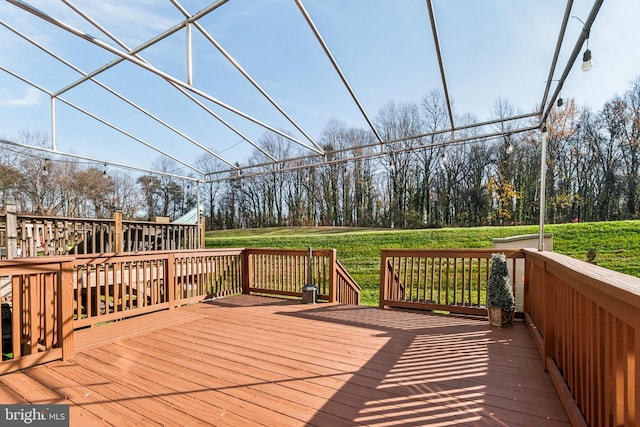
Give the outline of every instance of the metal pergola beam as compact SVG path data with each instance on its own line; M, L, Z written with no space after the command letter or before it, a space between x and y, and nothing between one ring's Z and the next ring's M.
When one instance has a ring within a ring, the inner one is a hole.
M596 0L561 76L557 81L553 79L561 49L565 38L567 26L574 0L567 0L565 10L541 104L537 112L461 126L456 126L436 21L433 0L425 0L450 124L449 128L385 141L381 137L305 7L302 0L295 0L297 6L353 101L365 119L377 143L341 149L327 153L295 122L236 60L200 25L199 20L229 1L219 0L191 16L178 0L169 0L185 16L184 20L135 48L131 49L92 18L72 4L72 0L61 0L69 7L117 44L122 49L115 48L52 17L21 0L6 0L14 5L57 27L62 29L116 56L116 59L89 73L85 73L37 43L1 22L4 26L84 76L54 93L37 86L3 67L1 69L51 96L52 133L53 153L61 155L55 148L55 100L58 99L83 113L193 170L204 178L233 173L237 176L252 176L240 173L271 165L274 170L289 171L282 163L298 162L303 163L324 156L320 162L313 163L312 166L372 157L411 150L421 150L446 145L496 137L494 132L459 139L455 136L457 131L477 129L498 123L530 118L536 115L539 119L538 128L543 126L588 35L603 0ZM204 146L95 79L99 74L124 61L128 61L148 72L163 79L220 122L267 157L272 162L243 166L234 164ZM89 112L78 107L58 97L69 90L87 81L92 81L130 105L227 165L230 169L208 174L175 158ZM313 144L308 145L277 129L217 99L204 91L194 87L192 77L191 41L190 36L192 25L232 64L274 108ZM311 154L295 158L278 159L221 118L203 103L201 99L211 102L243 118L291 141L308 150ZM181 80L155 67L140 56L140 52L183 29L187 32L187 82ZM441 144L420 144L395 150L389 146L395 142L415 140L445 133L451 133L451 139ZM382 147L379 153L369 153L343 159L328 160L326 154L337 154L372 149ZM532 127L519 127L515 130L503 130L503 135L529 131ZM133 170L149 170L107 162L111 165ZM554 94L549 96L553 82L558 82ZM99 163L106 163L96 159L90 159ZM35 150L39 147L28 147ZM300 167L311 167L307 164Z
M431 29L436 52L444 95L449 117L452 135L455 137L456 126L455 125L452 104L450 99L444 63L440 47L440 43L437 28L432 0L427 0L427 5Z
M167 82L192 102L233 132L273 161L277 161L277 159L240 131L206 106L186 90L172 82ZM61 0L79 15L125 50L129 52L135 52L136 50L129 47L118 38L68 0ZM188 21L186 25L188 43L187 50L188 61L187 84L192 85L192 81L190 31L191 25ZM200 144L191 140L196 145L221 161L235 168L235 165L223 157ZM132 54L144 62L149 63L139 53ZM218 7L221 4L217 3Z
M303 163L307 161L318 158L317 155L304 156L288 159L280 164L280 171L289 170L284 164L289 163L300 163L300 165L294 166L293 169L308 167L317 167L323 164L341 163L357 159L375 158L388 154L404 152L457 144L463 142L468 142L480 139L493 138L500 136L516 134L537 129L537 125L531 125L508 130L504 130L497 133L488 133L459 138L452 135L451 139L447 141L430 144L426 144L383 151L375 151L356 157L350 157L333 160L324 159L323 163ZM459 127L457 131L476 129L492 125L497 123L528 119L539 116L538 112L509 117L471 124ZM383 141L382 146L384 147L397 142L419 139L442 134L452 133L451 129L443 130L425 133ZM233 172L241 173L248 170L267 167L273 165L270 163L263 163L245 166L241 166L238 171L222 170L205 174L205 178L215 175L221 175ZM326 154L339 154L364 150L380 146L380 142L371 144L365 144L334 150ZM243 177L250 176L243 173Z
M153 66L138 58L135 54L143 49L138 48L130 52L123 52L102 41L82 32L75 28L59 20L52 17L22 1L18 0L6 0L9 2L23 9L39 18L119 57L120 59L114 61L89 74L85 77L61 90L52 95L57 96L75 86L88 79L125 60L126 60L167 81L175 84L245 119L253 123L296 143L309 150L323 155L323 151L308 145L289 135L228 104L197 88ZM191 19L188 19L182 24L175 26L176 30L172 29L164 33L162 38L168 36L168 32L172 33L183 27L188 22L192 22L196 19L195 16L200 16L204 12L200 12Z
M134 102L115 90L93 77L89 80L94 83L132 107L189 142L225 163L231 167L235 167L235 165L201 144L155 115ZM23 33L0 20L0 24L15 34L60 62L83 76L88 75L84 71L40 44ZM55 132L52 130L52 139L53 147L55 150ZM56 99L51 92L46 92L52 97L52 102ZM52 116L55 117L54 109L52 105ZM52 121L52 125L55 130L55 122Z
M545 86L545 88L542 100L540 104L540 114L542 114L546 104L548 96L555 72L562 45L565 37L568 21L570 17L573 4L573 0L567 0L567 2L560 30L558 36L554 53L547 80Z
M296 3L299 9L313 33L335 70L339 76L354 102L365 119L369 127L381 144L383 140L376 129L373 123L351 86L347 79L320 33L308 12L305 8L301 0L295 0Z
M238 61L229 54L210 34L206 29L201 26L197 20L192 23L198 30L227 60L231 64L240 72L269 103L279 112L310 142L319 150L323 151L322 147L316 143L312 137L308 135L306 131L268 94L246 70L240 65ZM173 5L186 17L188 18L189 14L177 0L170 0Z
M281 173L304 169L322 167L327 165L347 163L352 161L376 158L391 154L395 154L419 150L434 149L439 147L457 145L466 143L491 140L502 136L535 131L539 128L536 124L512 130L503 131L452 139L435 143L383 151L375 151L365 154L330 160L322 158L321 161L314 163L303 163L302 161L306 159L320 158L322 156L310 156L293 159L290 160L299 164L288 166L279 163L277 171L272 170L268 170L246 173L242 171L263 167L271 166L272 164L253 165L241 168L238 174L233 177L228 176L218 179L211 179L210 177L217 175L229 174L235 171L219 171L206 174L204 182L220 182L238 178L246 178L267 175L277 172ZM365 148L371 148L379 146L377 143L364 146L358 146L340 150L339 152L363 150Z
M540 122L540 127L543 127L552 109L566 79L580 53L580 51L585 42L589 37L590 31L601 6L602 6L604 0L596 0L593 5L589 15L584 24L583 29L576 42L554 92L546 106L543 106Z
M129 138L138 142L164 156L188 168L201 175L204 175L204 171L200 170L180 159L158 148L146 141L132 134L109 122L63 98L59 97L57 99L69 106L86 115ZM20 80L30 86L48 95L53 99L54 98L51 92L18 74L1 65L0 66L0 70ZM112 163L103 161L102 163Z
M539 234L538 251L545 251L544 239L546 199L546 186L547 150L548 134L546 125L546 121L551 111L569 73L573 67L582 47L589 36L591 28L603 3L603 0L596 0L593 5L589 15L578 38L556 87L556 89L548 103L544 103L551 83L551 79L555 70L557 57L555 54L549 74L550 78L547 82L541 112L540 122L538 127L541 131L540 153L540 169L541 177L540 182L539 227ZM568 0L563 21L556 46L556 55L559 50L566 31L566 23L570 16L572 1Z
M20 143L0 138L0 145L8 145L18 147L23 149L36 151L53 155L78 159L101 165L117 167L117 168L158 175L166 176L193 182L201 182L200 178L176 174L128 165L115 162L106 162L103 160L86 156L70 153L59 152L59 151L43 147L34 146Z

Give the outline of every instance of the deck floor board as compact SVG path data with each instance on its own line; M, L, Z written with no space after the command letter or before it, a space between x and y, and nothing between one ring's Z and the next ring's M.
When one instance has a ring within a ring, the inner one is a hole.
M102 326L80 330L75 332L76 354L73 361L57 361L0 377L0 400L9 403L67 403L71 405L71 425L156 425L285 426L418 425L441 426L465 425L474 426L566 426L570 424L525 325L517 322L513 328L495 329L482 320L330 304L304 305L297 302L254 296L237 296L160 312Z

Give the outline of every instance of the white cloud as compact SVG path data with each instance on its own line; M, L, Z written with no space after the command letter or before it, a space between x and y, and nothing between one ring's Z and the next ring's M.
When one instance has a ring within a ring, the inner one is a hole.
M0 99L0 105L9 106L25 106L27 107L39 105L41 101L42 97L41 92L35 88L29 87L25 91L23 96L19 98L7 99Z
M145 7L145 5L132 5L129 1L119 2L92 2L87 3L83 10L95 19L108 30L114 32L116 36L130 43L138 44L144 42L176 24L178 22L183 19L176 9L175 11L176 19L172 19L153 9L152 6ZM92 28L91 33L101 38L105 38L98 30Z

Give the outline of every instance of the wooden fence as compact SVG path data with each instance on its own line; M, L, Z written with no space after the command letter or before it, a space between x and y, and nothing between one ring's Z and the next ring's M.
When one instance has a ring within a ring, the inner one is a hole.
M0 364L0 374L51 360L70 357L73 353L73 330L175 307L208 299L244 293L255 293L278 296L301 297L308 271L305 266L306 250L211 249L195 250L149 252L134 254L120 253L58 257L19 258L0 261L0 278L8 279L12 284L10 319L1 318L0 325L4 331L9 328L8 337L3 337L5 358ZM312 275L319 289L319 299L334 302L353 304L359 303L360 288L337 261L335 250L313 251Z
M396 249L381 251L380 284L380 306L424 310L435 310L455 313L486 316L486 292L489 274L490 257L497 249L482 249L448 250L438 249L412 250ZM511 271L516 271L516 261L524 256L519 250L505 249L500 251L507 256ZM511 274L513 292L516 297L516 276Z
M204 220L199 224L178 224L144 221L124 221L120 212L114 212L113 219L89 219L20 215L11 214L10 206L7 206L7 212L0 214L0 254L3 258L45 256L56 256L70 254L91 254L188 249L204 248ZM14 254L9 248L10 238L15 242Z

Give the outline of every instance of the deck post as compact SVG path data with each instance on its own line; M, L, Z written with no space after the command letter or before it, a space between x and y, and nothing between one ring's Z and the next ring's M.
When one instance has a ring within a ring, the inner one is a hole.
M73 284L74 260L65 261L60 264L60 274L58 284L58 291L60 296L58 300L58 309L59 313L58 320L58 328L59 334L58 341L62 348L62 359L67 360L72 359L74 354L74 291Z
M388 276L389 272L387 266L387 257L384 251L382 251L381 256L380 276L379 299L379 308L385 308L385 301L387 300L388 296L387 290L388 286Z
M113 213L114 225L114 252L119 253L123 252L124 244L123 226L122 219L122 212L116 209Z
M5 241L6 255L7 259L11 259L17 257L17 212L16 205L14 201L8 201L5 206L6 210L6 243Z
M199 248L197 249L204 249L205 247L206 222L206 218L203 216L199 218Z
M249 250L245 248L242 252L241 257L241 268L242 274L241 278L242 286L242 294L246 295L250 294L251 280L252 273L251 268L250 261L251 263L250 255L251 257Z
M336 301L337 276L337 250L332 248L329 252L329 261L330 265L329 274L329 289L328 302L332 303Z

